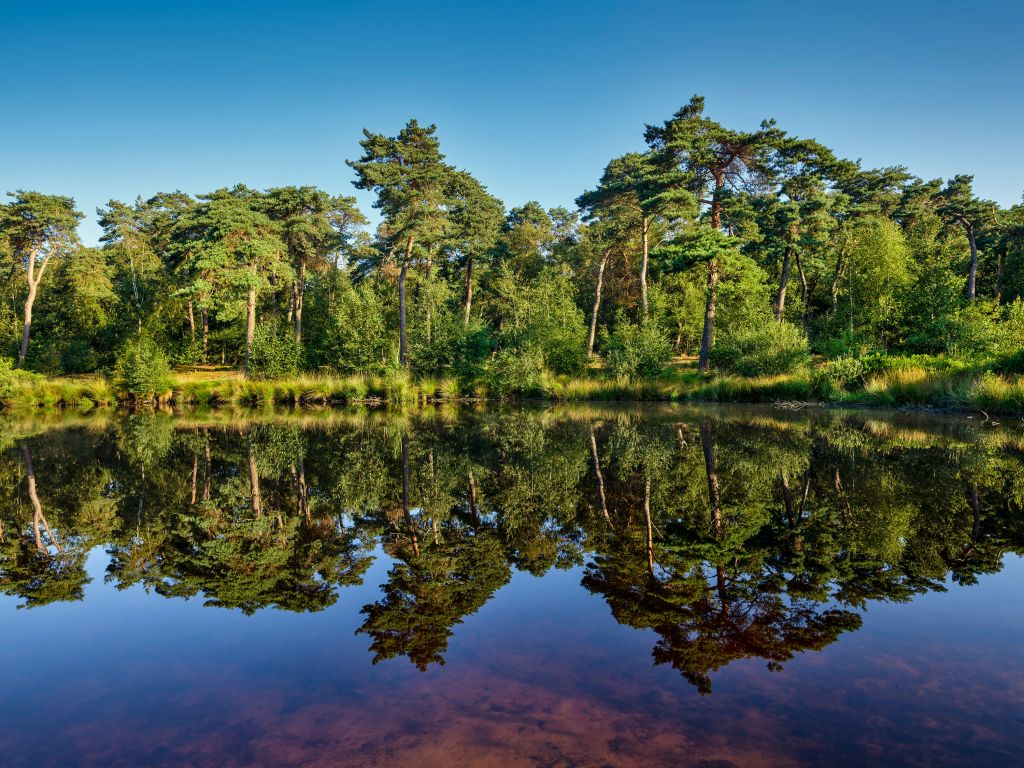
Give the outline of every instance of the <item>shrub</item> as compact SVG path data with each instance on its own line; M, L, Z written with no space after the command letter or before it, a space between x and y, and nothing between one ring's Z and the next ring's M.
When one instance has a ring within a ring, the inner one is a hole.
M265 324L256 328L249 357L248 376L257 379L274 379L294 375L299 371L300 349L289 329L282 329L273 324Z
M546 374L543 351L535 347L527 346L500 350L487 366L486 379L489 392L495 396L502 397L514 395L535 396L543 393Z
M830 389L841 390L846 390L854 388L863 384L864 378L868 372L868 368L861 359L850 356L844 356L827 361L816 373L815 380L816 388L825 391Z
M779 323L769 322L760 326L740 331L712 348L711 359L714 365L721 370L745 376L770 376L797 372L806 369L809 363L809 346L806 336L798 327L786 322Z
M130 339L119 351L116 358L114 379L117 390L130 396L134 399L146 401L170 390L174 384L171 369L166 355L159 345L152 339L146 336Z
M672 354L672 345L656 324L650 320L637 323L626 320L620 316L612 333L606 336L602 345L609 368L617 376L632 379L654 377L661 373Z

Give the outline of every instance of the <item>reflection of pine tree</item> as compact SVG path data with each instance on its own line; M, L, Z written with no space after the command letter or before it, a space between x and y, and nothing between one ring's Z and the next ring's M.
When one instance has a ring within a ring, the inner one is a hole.
M468 527L452 524L441 529L439 542L427 537L418 556L410 552L407 559L396 563L389 572L381 600L363 608L366 619L357 633L370 635L374 662L405 655L422 671L432 663L444 663L443 656L455 626L482 607L500 587L509 581L511 573L500 541L489 533L475 533Z

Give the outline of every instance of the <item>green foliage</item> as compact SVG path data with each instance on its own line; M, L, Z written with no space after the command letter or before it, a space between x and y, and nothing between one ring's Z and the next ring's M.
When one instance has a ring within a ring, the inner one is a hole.
M385 298L369 283L354 285L345 279L338 286L330 306L324 342L319 354L323 364L333 370L343 373L376 373L386 367L395 355L395 342L393 331L389 329L389 313Z
M786 322L776 323L770 322L733 335L716 346L712 353L712 363L721 370L745 376L767 376L798 372L806 369L809 363L809 346L806 336L798 327Z
M299 371L301 351L290 328L279 328L276 324L268 322L258 326L255 332L249 360L249 374L252 378L267 380L295 375Z
M124 344L117 354L114 373L114 380L117 390L133 399L147 401L170 391L173 385L173 379L170 365L165 353L155 341L147 336L139 336L131 339Z
M672 346L662 329L652 319L636 323L628 320L623 316L619 316L616 321L613 332L605 336L602 342L602 350L607 360L608 366L614 375L630 379L655 377L661 373L672 355Z
M485 373L485 379L488 391L492 395L498 397L518 396L535 397L543 395L546 380L545 355L539 348L527 346L500 350L488 364Z

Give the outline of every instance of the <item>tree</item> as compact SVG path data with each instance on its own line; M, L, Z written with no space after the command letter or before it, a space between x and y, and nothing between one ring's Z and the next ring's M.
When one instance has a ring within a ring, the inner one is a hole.
M639 280L643 317L648 315L648 266L652 229L659 221L666 227L675 219L692 216L696 207L693 195L683 185L685 178L674 168L657 167L652 154L648 153L630 153L611 161L606 168L596 189L586 192L576 200L576 204L585 211L587 219L615 219L636 230L640 235L641 251Z
M774 126L774 121L763 121L759 130L752 132L741 132L728 129L704 116L704 98L696 95L662 126L647 125L645 136L647 143L656 154L658 162L670 169L677 169L685 175L688 187L702 205L707 206L711 229L721 230L723 206L727 192L754 189L765 185L769 171L771 151L777 147L782 138L782 132ZM707 294L698 368L702 373L708 370L710 348L713 343L719 272L718 260L713 258L707 261Z
M245 351L243 372L248 374L248 366L257 319L257 296L269 287L271 278L278 280L290 278L293 274L290 268L282 259L287 250L280 236L280 226L264 212L265 200L259 192L239 185L231 189L221 189L200 198L202 202L183 220L176 232L178 243L185 257L187 270L192 277L192 286L209 289L208 279L221 289L232 293L240 291L245 295Z
M78 247L77 226L83 215L75 209L74 200L70 197L47 195L36 192L19 190L8 195L15 198L0 209L0 232L15 263L23 268L27 286L27 293L23 306L22 338L18 358L18 366L23 368L27 356L32 323L32 313L39 286L47 267L53 259L67 257Z
M265 194L264 209L268 216L280 226L282 239L287 249L294 276L291 282L289 313L293 319L296 345L302 343L303 303L309 271L323 271L333 264L337 268L337 255L348 242L356 228L367 222L357 207L354 197L335 197L322 190L309 186L298 187L291 186L270 189Z
M474 287L474 266L480 258L494 249L506 213L500 200L489 194L484 186L468 173L463 171L454 171L452 175L448 198L449 223L442 246L449 261L460 266L464 274L464 295L463 306L464 324L468 325L471 317Z
M452 171L440 150L440 142L435 136L436 126L421 127L416 120L410 120L395 138L364 130L364 139L360 141L364 155L357 161L346 162L357 173L356 188L374 192L378 196L373 206L382 212L386 226L385 235L391 251L401 249L402 256L398 280L399 316L399 358L402 365L408 365L406 282L415 244L428 244L443 234L447 218L446 206Z
M938 212L948 223L962 228L968 240L970 251L970 258L966 294L967 299L972 302L976 299L977 289L978 253L977 240L980 228L995 222L997 205L993 202L976 198L972 192L973 175L958 175L948 181L945 187L937 194Z

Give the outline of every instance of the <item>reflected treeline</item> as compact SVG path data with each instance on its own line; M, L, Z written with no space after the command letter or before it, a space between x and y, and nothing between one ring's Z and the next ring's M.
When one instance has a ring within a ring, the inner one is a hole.
M167 416L132 416L93 428L86 426L10 437L0 465L5 492L0 500L0 589L28 607L84 598L86 555L98 545L107 553L106 579L120 589L137 585L166 598L192 598L250 614L264 608L317 612L335 603L349 585L361 584L375 556L387 555L389 567L377 601L362 607L362 627L375 661L404 656L421 669L442 662L453 631L509 581L514 569L541 575L553 568L583 567L582 585L605 599L616 621L655 632L654 661L672 666L703 692L711 691L711 673L736 659L761 658L774 670L799 651L821 649L858 626L870 600L903 601L952 581L965 584L1000 568L1004 553L1024 550L1024 457L1017 442L940 425L900 424L853 414L779 415L769 411L546 411L514 410L310 419L265 419L214 425Z

